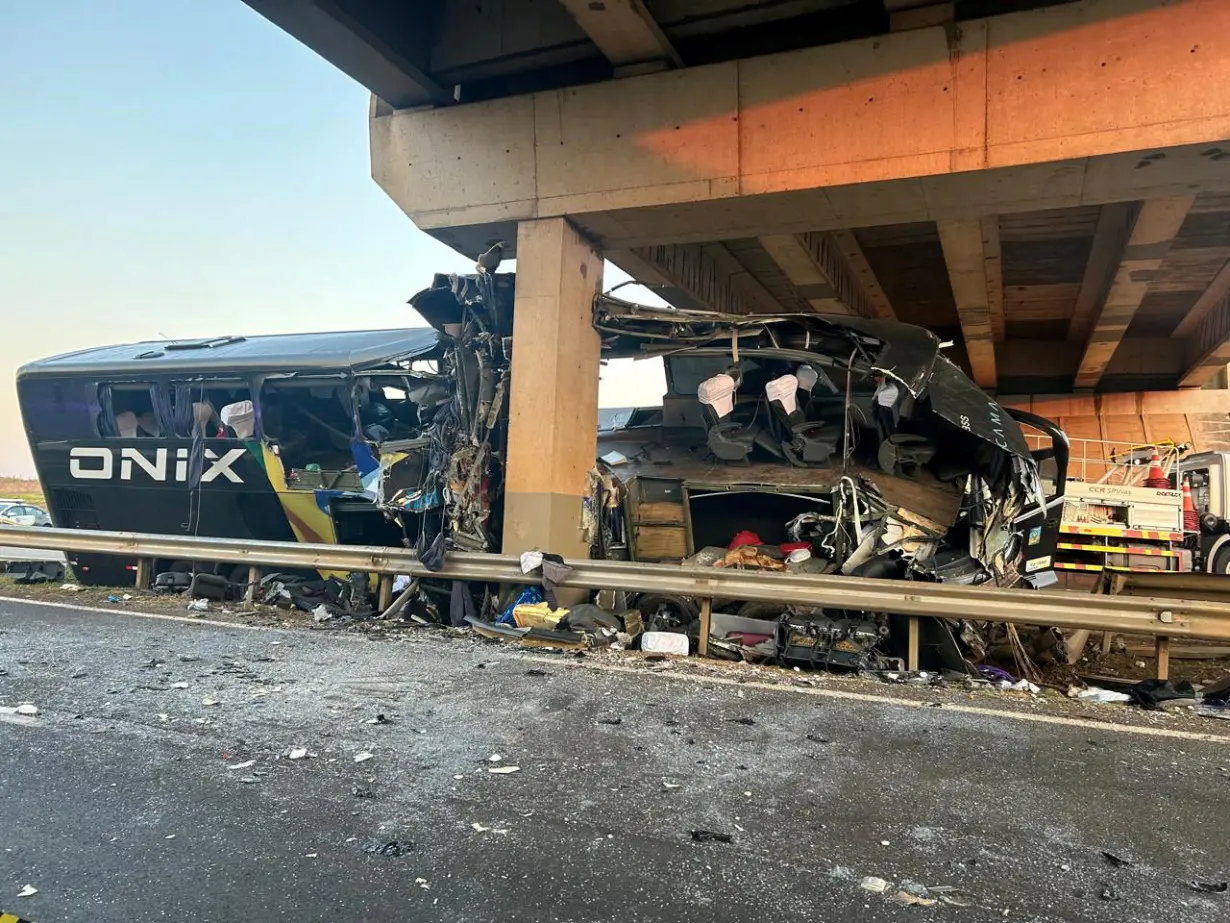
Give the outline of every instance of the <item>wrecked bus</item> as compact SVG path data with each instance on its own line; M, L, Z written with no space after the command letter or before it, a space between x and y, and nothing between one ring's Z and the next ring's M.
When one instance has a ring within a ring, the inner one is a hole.
M921 328L890 321L810 314L733 316L693 310L647 307L605 295L595 303L595 321L607 356L663 357L668 388L660 410L611 414L601 438L592 507L596 554L604 557L766 570L1004 586L1052 584L1058 503L1066 479L1067 439L1055 425L1031 414L1006 410L942 355L938 338ZM710 650L723 650L723 624L730 628L729 652L751 657L754 650L737 639L762 637L766 618L787 627L769 646L786 659L863 667L889 634L903 639L885 615L749 602L715 615ZM695 600L654 596L638 601L646 623L654 628L692 632L699 614ZM1045 450L1030 451L1021 426L1036 430L1049 444ZM939 649L955 638L923 639ZM950 629L929 624L928 630L946 636Z
M663 357L669 386L661 407L605 414L582 516L593 557L941 582L1046 585L1051 582L1057 514L1066 476L1067 438L1049 421L1001 407L942 354L938 338L921 328L890 321L808 314L736 315L643 306L604 294L595 300L594 319L606 357ZM431 328L142 344L85 351L32 363L19 372L18 388L29 437L57 526L414 547L429 570L438 567L445 550L499 551L514 278L480 272L473 276L440 275L410 302ZM883 613L747 604L725 606L714 616L715 650L751 658L767 623L783 634L769 645L786 660L861 667L899 647L902 634ZM646 627L698 633L696 600L632 594L610 604L639 609ZM123 583L110 561L81 555L73 563L85 583ZM950 628L928 624L937 650L975 647L972 631L958 644ZM474 607L482 620L506 613L498 596L483 589ZM449 608L441 598L420 600L422 613L446 622ZM1030 452L1022 425L1049 437L1049 449ZM194 562L157 562L173 571Z
M29 442L54 523L60 527L248 539L371 545L441 545L446 529L455 547L492 551L499 531L502 441L512 298L512 276L461 279L441 275L431 289L412 300L430 325L422 328L148 342L83 350L26 364L17 374L17 391ZM135 561L76 553L69 559L80 582L97 585L132 584ZM154 572L200 571L202 562L157 561ZM223 564L213 569L238 582L246 581L246 568Z

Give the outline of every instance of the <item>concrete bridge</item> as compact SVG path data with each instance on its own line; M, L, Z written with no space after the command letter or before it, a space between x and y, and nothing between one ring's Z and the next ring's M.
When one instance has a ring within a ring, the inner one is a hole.
M590 326L590 300L601 285L603 258L660 289L673 304L740 312L812 311L892 318L925 326L956 343L948 354L1000 400L1052 416L1078 437L1126 441L1168 438L1221 448L1230 392L1223 391L1230 354L1230 42L1230 3L1225 0L955 0L407 0L245 0L252 7L371 89L372 176L417 225L464 254L476 255L499 239L519 261L506 542L572 550L596 426L598 340Z

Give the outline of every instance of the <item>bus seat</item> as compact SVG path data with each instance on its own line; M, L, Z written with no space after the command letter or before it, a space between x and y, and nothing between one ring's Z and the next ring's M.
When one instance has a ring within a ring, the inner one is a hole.
M215 409L210 401L202 401L192 403L193 413L194 428L198 427L207 428L216 415Z
M146 437L158 437L162 435L161 430L152 411L147 411L140 414L137 418L137 422L139 430L138 435Z
M786 374L768 382L765 387L766 398L772 413L776 420L781 449L788 460L796 466L827 466L841 438L841 427L807 420L799 402L800 378L793 374Z
M251 439L254 433L255 423L254 405L250 399L227 404L221 408L220 415L223 425L230 428L238 439Z
M735 406L735 393L738 385L733 376L726 374L719 374L700 383L697 394L706 423L708 449L721 461L746 463L762 427L754 424L746 425L734 422L732 418Z
M136 438L138 434L138 417L133 411L123 411L115 415L116 427L121 438Z

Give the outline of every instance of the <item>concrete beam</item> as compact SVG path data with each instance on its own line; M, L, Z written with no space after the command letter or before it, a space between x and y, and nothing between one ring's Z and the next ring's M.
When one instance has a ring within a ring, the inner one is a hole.
M721 265L715 260L713 246L689 245L667 245L612 252L607 255L610 260L638 281L656 289L661 297L678 307L708 310L734 314L756 313L757 303L731 284L731 268L730 264ZM760 306L759 310L782 310L769 295L769 302ZM733 260L733 255L721 248Z
M870 313L865 316L887 319L896 319L896 312L878 280L853 232L846 229L833 231L830 238L842 256L850 273L848 281L854 304L861 302Z
M978 218L941 221L937 225L955 303L974 381L983 388L997 388L998 378L996 367L995 341L988 302L988 286L983 247L982 224Z
M1186 339L1195 334L1202 321L1225 300L1230 291L1230 260L1228 260L1170 335L1177 339Z
M611 250L662 242L698 241L1040 209L1230 188L1230 175L1208 152L1230 135L1230 44L1208 38L1230 33L1230 5L1221 0L1087 0L958 24L956 29L929 28L702 67L688 68L438 110L377 115L372 121L373 172L398 203L424 229L471 227L566 214Z
M610 62L617 67L661 61L677 67L682 66L682 60L641 0L559 0L569 13Z
M1147 200L1142 204L1134 222L1128 241L1084 352L1075 381L1076 388L1095 388L1126 332L1195 200L1190 196Z
M1069 326L1068 340L1083 344L1087 342L1120 262L1139 209L1138 202L1123 202L1105 205L1101 208L1090 252Z
M898 32L944 25L955 20L955 3L950 0L946 2L933 2L926 0L919 4L912 3L902 6L887 0L885 5L889 13L890 32Z
M1082 345L1069 341L1014 339L996 344L997 369L1001 379L1073 379L1082 355ZM1133 375L1177 379L1185 369L1184 344L1171 339L1131 337L1123 340L1107 370L1106 375Z
M741 261L723 243L715 243L702 246L702 254L712 261L717 271L725 275L728 285L752 311L767 313L782 313L795 310L795 306L783 305Z
M807 233L796 235L766 235L759 238L760 243L791 282L800 295L817 313L842 314L864 317L895 317L893 310L852 233L847 230L834 233Z
M1183 343L1187 359L1187 366L1179 382L1181 388L1199 388L1225 371L1230 360L1230 293L1223 295L1215 306L1204 315L1189 338Z
M589 547L582 534L582 513L597 435L597 401L601 340L592 325L592 301L602 287L603 259L563 218L521 223L517 237L517 281L514 316L509 425L502 552L514 554L537 548L570 557L587 557Z
M427 74L423 64L426 60L425 30L417 42L419 60L414 60L392 46L385 35L375 34L364 26L360 20L347 14L340 4L316 2L312 0L245 0L248 6L310 48L325 57L350 77L372 90L375 95L395 109L416 106L446 104L452 101L451 88L441 86Z
M995 342L1003 342L1006 335L1004 297L1002 273L1002 254L999 229L999 219L997 215L988 215L980 217L980 229L982 241L982 254L986 284L989 320L993 336Z

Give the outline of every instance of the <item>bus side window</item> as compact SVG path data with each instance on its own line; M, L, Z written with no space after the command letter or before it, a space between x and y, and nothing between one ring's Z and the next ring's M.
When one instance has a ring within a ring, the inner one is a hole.
M255 415L251 402L250 391L245 383L220 382L176 383L171 388L172 397L171 408L176 435L182 438L191 437L198 429L202 430L205 438L250 439L255 433Z
M92 439L101 435L98 425L99 404L93 383L83 379L29 379L18 382L18 398L28 431L36 442L69 439Z
M136 438L160 438L164 435L156 414L149 383L104 383L99 385L102 410L101 430L113 438L131 439Z

